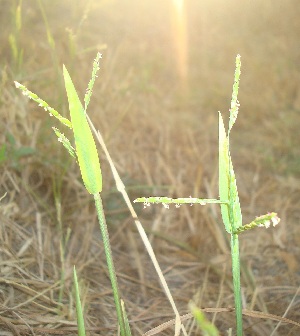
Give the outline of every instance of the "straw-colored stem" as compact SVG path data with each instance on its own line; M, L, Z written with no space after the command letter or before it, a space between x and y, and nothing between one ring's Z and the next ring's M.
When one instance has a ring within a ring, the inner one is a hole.
M122 310L117 281L113 260L109 238L109 233L108 233L106 221L103 208L102 200L99 193L95 193L94 196L95 204L96 208L101 231L106 258L111 284L113 291L113 293L116 309L120 330L120 335L125 336L126 334L125 327Z

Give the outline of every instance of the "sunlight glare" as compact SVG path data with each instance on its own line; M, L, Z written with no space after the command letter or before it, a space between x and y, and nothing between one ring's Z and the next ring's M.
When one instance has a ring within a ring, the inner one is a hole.
M185 89L187 84L188 68L188 54L187 37L186 14L185 4L184 0L172 0L172 30L174 42L175 54L177 71L182 85Z

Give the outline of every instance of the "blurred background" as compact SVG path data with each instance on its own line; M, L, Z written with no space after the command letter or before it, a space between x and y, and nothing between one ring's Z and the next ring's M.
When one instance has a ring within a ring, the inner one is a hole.
M231 149L245 224L268 211L276 211L282 219L280 228L250 232L242 237L241 246L245 270L243 281L245 307L282 316L294 296L299 282L299 243L300 140L299 135L300 118L299 59L300 7L298 1L220 0L151 0L94 0L86 1L0 0L0 128L0 144L1 194L8 193L2 201L3 232L17 228L5 237L7 245L14 251L28 279L39 278L49 286L60 277L61 259L58 254L61 236L72 230L63 265L68 279L62 302L68 304L68 291L72 284L69 274L73 263L82 265L80 277L85 278L88 325L96 326L109 320L115 326L114 316L100 317L96 314L103 304L97 283L110 288L103 271L85 263L93 258L100 245L93 206L82 185L78 167L58 145L50 126L59 124L14 88L13 80L21 82L68 118L68 109L61 71L63 63L67 66L82 100L91 74L92 63L98 51L102 53L101 67L88 112L95 126L103 135L107 146L132 199L138 196L165 195L176 197L218 197L218 110L228 119L236 55L241 54L242 70L239 95L240 109L238 118L231 134ZM227 238L223 230L218 207L210 206L165 210L155 206L144 211L140 204L136 208L148 232L182 313L187 312L187 304L198 292L197 303L203 307L233 307L233 297L226 279L230 279L230 262ZM141 334L169 318L161 319L163 314L172 314L121 197L116 191L112 175L103 153L99 148L104 178L103 194L108 221L113 236L123 291L133 321L136 334ZM250 319L246 323L249 335L269 335L277 323ZM213 318L222 332L234 325L234 316L220 314ZM45 274L41 271L41 259L27 263L21 258L35 255L37 250L45 256ZM282 325L274 335L297 335L297 329ZM299 299L288 312L288 318L299 320ZM20 255L21 233L33 239ZM139 282L148 284L139 298L135 295ZM6 277L21 277L19 270L11 268ZM41 216L40 237L36 232L37 216ZM18 293L16 301L28 300L24 293ZM138 258L142 258L145 268L142 272L138 266ZM62 316L67 320L76 318L66 311ZM158 318L145 322L142 317L154 315ZM48 291L55 297L59 291L57 287ZM49 242L40 250L41 239ZM112 299L107 295L107 312ZM8 306L14 305L4 295Z

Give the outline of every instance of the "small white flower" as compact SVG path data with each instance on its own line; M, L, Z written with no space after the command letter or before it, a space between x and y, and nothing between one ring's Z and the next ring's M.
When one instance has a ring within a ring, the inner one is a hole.
M278 223L279 225L280 219L280 218L276 216L274 218L273 216L271 220L272 222L274 228Z
M143 205L144 205L144 209L148 207L150 207L150 203L148 202L144 202Z

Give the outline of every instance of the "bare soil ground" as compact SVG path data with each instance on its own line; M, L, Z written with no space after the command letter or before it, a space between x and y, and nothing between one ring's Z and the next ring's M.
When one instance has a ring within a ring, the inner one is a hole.
M45 112L20 94L13 85L13 79L20 82L67 116L66 97L60 72L63 62L67 66L82 97L90 76L93 59L99 49L103 54L101 68L92 99L89 115L104 137L108 148L131 197L153 195L218 197L217 165L218 155L218 110L228 117L236 53L242 55L242 71L239 100L241 104L240 114L232 132L231 149L243 214L244 224L269 211L277 212L282 221L278 227L267 230L258 229L241 235L243 305L249 311L260 311L266 315L244 314L244 335L300 335L299 327L272 319L271 314L299 322L300 242L299 218L300 174L300 92L299 1L243 1L231 0L189 1L186 8L187 26L187 67L180 71L178 36L174 32L171 2L143 0L112 1L42 1L42 11L38 1L29 0L22 3L22 26L18 49L25 51L21 66L15 65L8 41L10 34L14 32L13 9L17 2L1 0L0 5L0 58L1 70L0 93L0 143L7 153L0 163L0 196L8 192L0 204L0 335L76 335L76 316L73 296L72 267L76 265L80 281L88 335L117 335L117 323L96 215L91 196L83 188L78 167L58 145L50 126L56 124ZM235 325L229 244L217 206L184 206L167 210L157 205L144 210L141 205L135 205L141 221L149 236L180 313L189 313L188 303L192 298L199 307L212 309L206 316L216 324L223 336ZM141 335L155 327L175 318L122 197L117 191L106 159L99 148L104 180L103 200L113 246L113 251L122 297L125 302L134 335ZM201 335L190 317L184 322L189 335ZM172 324L157 335L174 335L174 328ZM47 39L47 26L56 44L51 48ZM61 282L62 270L66 281L63 288ZM33 151L26 154L25 147Z

